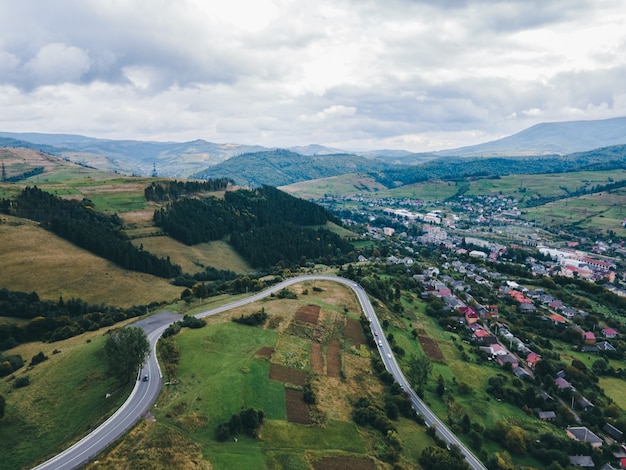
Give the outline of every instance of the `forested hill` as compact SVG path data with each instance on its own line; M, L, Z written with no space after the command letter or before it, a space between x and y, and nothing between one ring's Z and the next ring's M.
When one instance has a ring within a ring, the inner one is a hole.
M223 162L196 173L192 177L197 179L216 178L228 178L243 186L257 187L262 185L281 186L299 182L350 173L366 173L374 171L382 171L396 166L381 161L349 154L315 155L303 155L286 150L278 150L248 153L233 157Z
M467 178L488 177L495 177L513 174L529 174L562 173L576 171L596 171L626 168L626 145L619 145L563 156L525 157L461 158L443 158L420 165L412 166L401 170L393 169L380 172L376 175L376 179L387 186L405 185L434 179L451 180L459 180Z
M209 198L185 198L174 201L154 213L154 222L172 237L188 245L222 239L228 237L236 250L255 267L269 267L281 262L287 265L313 261L331 262L352 251L352 246L337 235L325 229L314 229L306 227L323 225L330 221L339 221L323 208L310 202L296 198L270 186L264 186L256 190L226 191L224 199Z
M181 274L181 268L171 263L169 259L159 258L133 245L123 233L121 220L117 215L109 216L94 211L89 200L77 201L61 199L36 187L26 187L14 200L4 199L0 200L0 212L37 221L46 229L75 244L124 268L154 275L165 278L171 278Z

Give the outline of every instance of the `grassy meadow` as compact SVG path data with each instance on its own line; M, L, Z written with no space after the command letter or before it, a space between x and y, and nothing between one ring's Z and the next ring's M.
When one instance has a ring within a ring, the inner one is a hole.
M107 375L102 353L105 339L103 330L91 332L63 341L52 343L27 343L4 353L9 354L21 354L27 365L35 354L42 352L50 359L33 367L25 366L10 376L0 381L0 393L6 398L6 413L0 426L0 469L30 468L34 463L53 456L90 431L118 408L128 396L133 384L123 388ZM15 378L29 376L30 385L17 389L13 387ZM111 398L104 398L110 392Z
M90 303L98 304L103 303L123 307L146 304L155 301L171 301L179 297L182 288L170 284L168 280L145 274L125 270L110 262L76 246L39 227L35 222L4 215L0 215L0 257L3 266L0 272L0 285L11 290L29 292L36 291L42 299L58 300L61 295L64 299L81 298Z
M176 377L181 383L164 387L153 412L156 422L143 422L111 449L99 458L99 464L92 468L116 468L120 462L133 462L127 468L132 468L148 456L159 459L158 465L174 465L175 457L183 464L176 468L207 468L202 461L195 467L190 464L200 452L214 470L301 468L311 470L313 462L324 456L370 457L375 456L380 436L367 430L360 430L350 419L350 400L358 396L369 396L381 401L382 387L371 371L370 360L355 350L343 336L342 324L346 315L359 315L360 309L354 293L333 282L307 282L289 288L298 294L298 299L269 298L207 319L209 325L199 330L184 330L174 338L181 354ZM310 377L317 396L317 424L305 425L287 421L285 390L294 386L269 379L270 368L274 363L311 373L310 356L311 341L305 333L308 329L292 321L297 309L308 304L321 307L316 329L320 335L323 351L331 338L340 338L342 378L313 373ZM258 440L241 436L236 443L232 441L219 442L215 440L216 427L238 411L250 407L262 409L266 417ZM415 468L421 450L432 443L424 428L407 420L398 420L399 437L410 447L403 453L406 465ZM270 315L264 327L251 327L231 322L231 318L254 313L262 308ZM258 355L260 350L268 347L275 348L271 357ZM175 444L177 451L167 452Z

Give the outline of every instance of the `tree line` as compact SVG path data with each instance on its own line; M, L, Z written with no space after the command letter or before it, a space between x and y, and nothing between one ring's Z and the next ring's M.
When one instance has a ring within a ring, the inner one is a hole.
M117 214L107 215L94 211L92 202L87 199L80 201L64 200L35 187L26 187L14 200L2 199L0 203L0 211L7 214L30 219L40 222L41 226L76 245L113 262L124 268L166 278L171 278L181 274L181 268L171 263L170 258L160 258L132 244L122 230L122 222Z
M82 333L113 325L120 321L142 315L146 312L146 306L135 306L125 309L102 305L92 305L80 299L73 298L66 301L61 298L57 301L41 300L35 292L29 293L13 291L3 288L0 292L0 310L4 316L31 320L25 324L0 324L0 350L6 350L14 347L22 343L33 341L45 341L52 342L62 340Z
M625 145L618 145L565 156L539 156L518 158L506 157L480 158L468 158L448 157L413 166L395 168L371 174L381 183L389 187L393 187L395 182L400 182L404 185L436 179L441 179L445 181L458 181L474 178L496 178L502 176L514 174L533 174L562 173L584 171L603 171L617 169L622 169L626 167L626 158L624 153Z
M212 192L226 189L228 185L234 183L229 178L219 178L217 179L211 179L204 181L164 181L152 182L144 191L145 200L149 201L160 202L177 200L183 197L202 192Z

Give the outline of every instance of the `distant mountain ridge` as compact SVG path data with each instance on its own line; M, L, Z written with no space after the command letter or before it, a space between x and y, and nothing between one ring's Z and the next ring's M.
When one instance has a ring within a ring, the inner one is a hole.
M626 144L626 117L619 117L610 119L600 120L556 122L538 124L513 135L493 141L471 146L434 152L436 156L480 157L507 156L563 155L617 145Z
M183 178L209 173L208 169L237 156L278 150L257 145L221 144L198 140L187 142L167 142L101 139L69 134L22 133L0 132L0 146L33 148L84 165L125 174L150 175L155 167L160 176ZM355 171L375 165L371 160L385 167L392 164L413 165L451 156L464 157L534 156L563 155L623 144L626 144L626 116L613 119L546 123L538 124L511 136L477 145L428 153L414 153L402 150L391 150L387 149L351 152L315 144L286 148L295 155L319 158L323 156L343 155L343 161L334 165L337 172L347 161L344 155L351 155L353 159L360 157L360 161L353 160L351 164ZM324 159L323 167L327 170L316 170L310 165L311 173L307 179L311 179L325 173L332 165ZM258 159L250 165L259 165ZM237 164L242 169L242 162L238 160ZM223 166L214 171L223 171ZM306 176L301 173L298 179Z

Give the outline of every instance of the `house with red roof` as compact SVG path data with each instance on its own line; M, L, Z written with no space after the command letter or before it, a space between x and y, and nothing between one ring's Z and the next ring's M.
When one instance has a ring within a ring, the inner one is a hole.
M602 330L602 334L603 334L605 338L610 338L608 339L616 338L619 334L615 329L611 328L606 328Z
M531 352L526 358L526 361L529 368L534 369L535 365L541 360L541 356L535 352Z
M584 340L586 344L592 345L595 344L596 340L595 334L592 332L583 332L582 334L583 340Z
M566 319L562 316L557 314L553 314L549 316L549 317L555 325L560 324L564 324L566 323Z
M469 306L465 306L458 309L461 314L464 315L466 322L467 325L471 325L477 322L480 317L476 310Z

